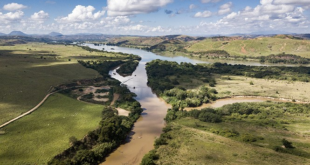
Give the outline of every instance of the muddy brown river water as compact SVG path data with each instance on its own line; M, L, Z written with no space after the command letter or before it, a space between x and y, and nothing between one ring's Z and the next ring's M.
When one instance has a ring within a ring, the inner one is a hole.
M160 136L165 123L164 118L169 107L165 102L157 97L147 85L147 77L145 68L145 64L150 61L157 59L180 62L189 62L194 64L199 63L211 63L206 61L202 61L185 57L166 57L157 55L151 52L148 52L143 50L103 45L99 46L95 46L92 44L85 44L85 46L101 50L103 48L108 51L128 53L141 56L142 58L137 68L131 76L124 77L120 75L114 70L109 73L112 77L120 81L129 88L129 90L137 95L136 100L140 102L141 106L145 109L133 128L125 143L122 145L107 157L105 162L101 165L135 165L140 163L144 155L152 149L153 149L153 144L155 139ZM217 101L210 105L203 105L201 108L210 106L216 108L227 104L231 104L237 102L262 102L268 100L261 98L233 98L229 99L225 99ZM258 66L262 66L262 64L255 62L241 62L239 64Z

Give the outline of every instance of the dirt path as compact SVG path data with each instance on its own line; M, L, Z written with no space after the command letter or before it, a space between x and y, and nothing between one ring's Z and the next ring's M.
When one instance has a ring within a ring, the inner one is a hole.
M62 90L60 90L56 91L51 93L49 93L43 98L44 99L40 102L33 108L19 116L12 119L5 123L1 125L0 124L0 128L2 128L15 121L31 113L36 110L47 100L49 96L60 91ZM77 86L75 87L79 87L81 86ZM49 90L51 90L50 88ZM61 89L63 90L65 89Z
M113 99L113 100L110 105L115 105L113 104L117 101L115 100L118 100L120 95L115 93L114 92Z
M46 101L49 96L57 92L52 92L54 93L50 93L45 96L42 101L33 108L19 116L1 125L0 124L0 128L2 128L15 121L31 113L36 110Z
M245 48L246 47L246 43L245 45L243 41L243 47L242 45L241 51L243 54L247 54L247 52Z

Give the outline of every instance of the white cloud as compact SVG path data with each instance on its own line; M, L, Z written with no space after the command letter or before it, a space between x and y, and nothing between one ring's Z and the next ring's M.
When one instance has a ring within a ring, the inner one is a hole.
M310 7L310 1L308 0L274 0L273 3L277 5L278 4L286 4L295 5L299 7L304 7L302 8L309 9Z
M228 13L231 12L231 8L233 4L231 3L233 2L230 2L226 3L220 6L218 13L219 15L223 15Z
M201 3L211 3L209 2L216 3L222 1L220 0L201 0Z
M119 16L130 15L134 15L142 13L149 13L157 11L160 8L168 4L173 2L173 0L108 0L107 3L108 15L111 16Z
M197 12L194 16L194 17L199 18L199 17L202 18L200 17L206 18L212 16L212 12L208 11L205 11L201 12Z
M87 6L78 5L73 9L72 13L70 13L67 17L63 17L55 20L60 23L77 22L81 22L88 21L86 22L97 20L102 17L105 13L105 11L99 11L95 13L93 13L95 10L96 9L92 6Z
M189 7L190 10L195 9L197 6L193 4L192 3Z
M290 4L305 5L310 5L310 1L308 0L274 0L274 2L273 0L274 4Z
M9 12L5 14L4 14L0 12L0 22L4 24L8 24L17 22L21 20L24 14L22 11L18 11L14 12Z
M47 19L49 18L49 14L45 12L42 10L38 12L37 12L32 15L31 14L31 18L30 16L31 20L40 22L41 23L42 23Z
M261 0L259 5L252 7L247 6L242 10L237 12L233 12L229 14L221 19L215 22L203 22L197 27L196 31L202 31L222 34L223 32L228 33L243 33L259 31L275 31L275 30L291 32L305 32L309 31L310 22L307 18L304 13L304 8L296 6L292 4L275 4L273 0Z
M12 11L21 10L27 8L27 6L21 4L15 3L9 3L11 4L7 4L3 6L3 9L8 11Z

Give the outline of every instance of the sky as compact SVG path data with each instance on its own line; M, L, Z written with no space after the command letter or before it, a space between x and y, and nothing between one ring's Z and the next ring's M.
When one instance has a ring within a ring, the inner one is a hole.
M27 34L47 34L51 32L58 32L64 34L91 33L133 35L144 35L149 36L179 34L200 36L209 35L220 35L242 33L270 32L291 33L310 33L310 0L13 0L0 0L0 33L9 33L12 31L21 31Z

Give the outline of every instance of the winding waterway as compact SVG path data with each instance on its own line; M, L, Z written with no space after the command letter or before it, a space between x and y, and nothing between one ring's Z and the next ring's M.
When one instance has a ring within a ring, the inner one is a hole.
M211 62L192 59L185 57L168 57L157 55L153 53L142 50L122 47L101 45L102 46L96 46L92 44L84 44L92 48L101 50L104 48L106 51L119 52L138 55L142 58L137 68L131 76L124 77L120 75L114 70L109 73L112 77L120 81L128 87L130 91L137 95L135 99L140 102L141 106L145 109L141 116L135 124L125 144L122 145L107 157L106 161L101 164L106 165L128 165L139 164L146 153L153 149L153 144L155 139L160 136L165 123L164 120L169 105L159 98L152 92L151 88L147 86L147 76L145 68L146 63L156 59L180 62L189 62L194 64L199 63L209 63ZM218 107L226 104L230 104L236 102L259 102L266 101L266 99L237 99L233 98L220 101L214 103L213 107ZM247 62L243 61L233 62L232 60L231 64L242 64L256 66L268 66L271 64L261 64L257 62Z

